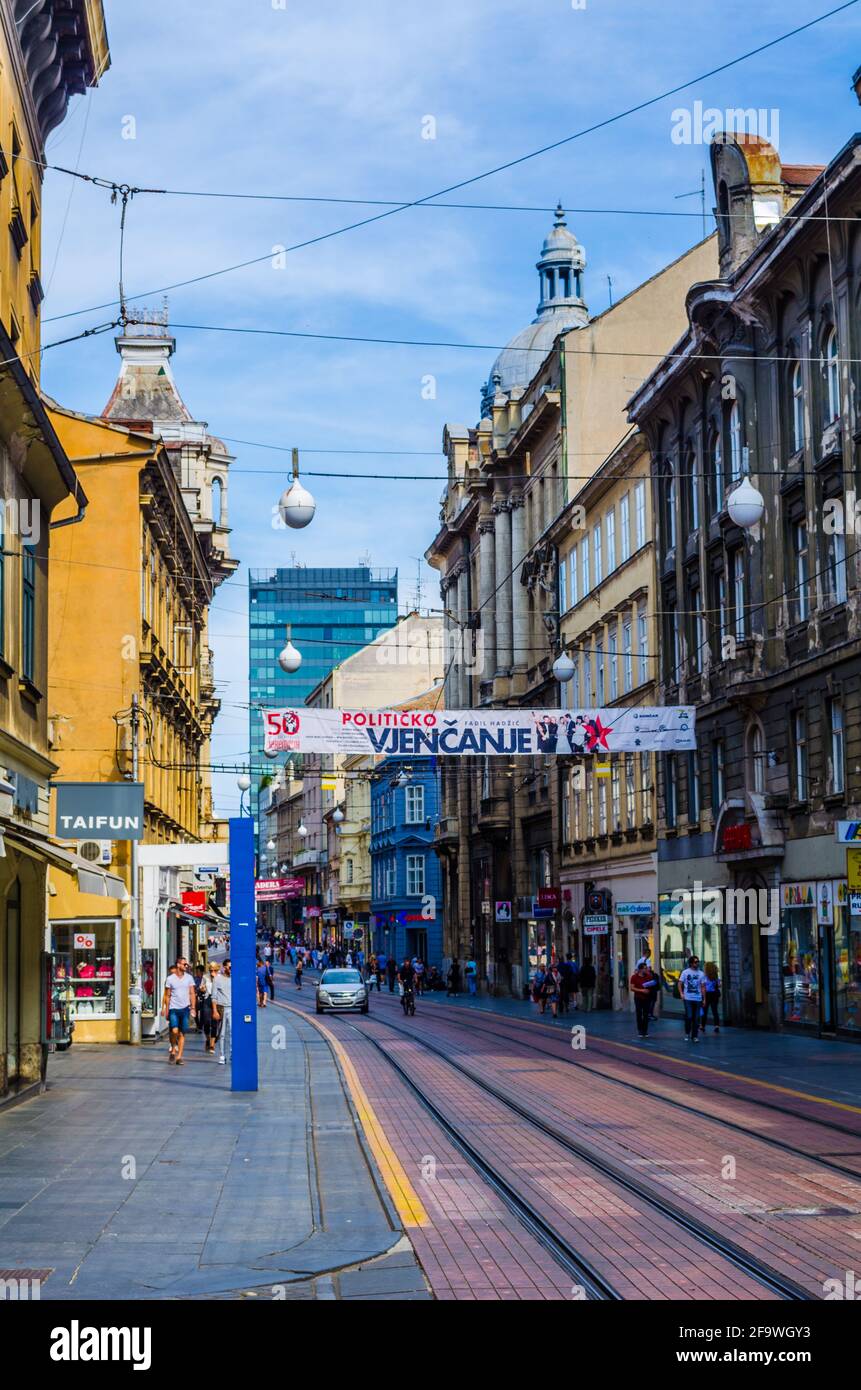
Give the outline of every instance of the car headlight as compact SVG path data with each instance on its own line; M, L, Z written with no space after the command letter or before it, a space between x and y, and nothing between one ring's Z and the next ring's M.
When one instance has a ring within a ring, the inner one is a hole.
M328 1001L329 999L329 995L327 991L323 989L318 989L318 999Z

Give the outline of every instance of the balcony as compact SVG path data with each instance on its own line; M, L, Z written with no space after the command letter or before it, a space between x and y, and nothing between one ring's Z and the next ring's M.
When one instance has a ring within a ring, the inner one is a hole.
M327 856L325 851L316 849L309 849L301 852L293 858L293 869L298 870L309 868L319 867L327 863Z

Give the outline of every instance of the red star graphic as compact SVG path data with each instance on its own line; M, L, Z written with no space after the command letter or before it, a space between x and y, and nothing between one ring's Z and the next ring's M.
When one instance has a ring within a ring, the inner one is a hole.
M601 746L609 751L609 747L607 741L607 737L613 730L612 726L603 727L601 723L600 718L596 718L593 723L592 730L589 740L589 751L593 751L599 746Z

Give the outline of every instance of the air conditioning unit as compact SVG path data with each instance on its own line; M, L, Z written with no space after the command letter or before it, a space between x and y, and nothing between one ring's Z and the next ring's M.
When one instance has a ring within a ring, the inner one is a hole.
M80 857L91 863L103 866L110 866L112 859L112 842L108 840L83 840L78 843L78 853Z

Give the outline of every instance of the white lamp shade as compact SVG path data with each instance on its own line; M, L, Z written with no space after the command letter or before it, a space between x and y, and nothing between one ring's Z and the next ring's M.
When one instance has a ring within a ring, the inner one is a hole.
M291 485L282 495L279 501L279 512L286 525L294 529L301 529L308 525L313 518L316 508L315 498L301 485L298 479L293 481Z
M280 653L278 659L279 666L286 673L292 673L298 670L302 663L302 655L289 639Z
M242 792L248 791L251 786L251 778L246 774L242 774L237 779L237 788Z
M566 683L572 680L575 670L575 664L571 658L566 652L562 652L555 661L552 668L554 677L559 683Z
M270 853L276 849L275 841L271 839L267 842L266 849Z
M300 824L298 828L297 832L299 836L304 838L308 833L308 831L304 824Z
M344 819L344 813L339 809L341 808L336 808L333 813L332 819L336 824L340 824Z
M764 499L748 478L744 478L727 498L727 510L731 520L742 529L750 529L762 520L765 508Z

